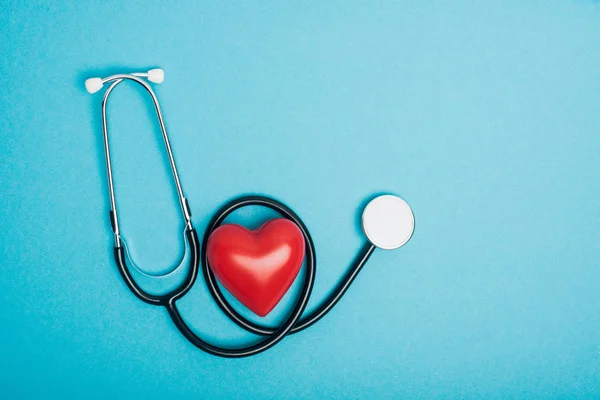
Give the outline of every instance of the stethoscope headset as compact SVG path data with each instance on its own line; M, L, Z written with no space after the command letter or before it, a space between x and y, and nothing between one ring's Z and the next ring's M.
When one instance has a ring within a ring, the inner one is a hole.
M131 291L142 301L152 305L165 307L177 328L193 345L206 352L217 356L233 358L251 356L267 350L283 339L286 335L300 332L317 322L333 308L345 293L376 248L395 249L405 244L411 237L414 229L414 216L409 206L399 197L387 194L376 197L368 203L363 212L362 219L363 230L368 240L359 252L348 271L331 293L312 313L302 317L312 291L316 269L315 247L309 231L297 214L279 201L263 196L246 196L233 200L218 210L206 229L202 247L192 223L189 203L184 194L157 97L148 82L162 83L165 74L160 68L141 73L117 74L104 78L91 78L86 80L85 87L90 94L100 90L104 84L110 83L104 94L102 102L102 123L110 202L110 221L114 235L114 257L121 276ZM121 236L113 180L107 123L107 103L109 96L117 85L125 81L132 81L142 86L150 95L155 108L172 172L185 225L185 237L190 250L189 271L180 285L166 294L154 295L142 289L133 278L128 263L144 275L160 277L173 273L172 271L164 275L150 275L137 268L130 258L125 241ZM246 206L262 206L272 209L296 224L301 231L305 242L305 272L299 295L290 314L279 327L264 326L249 320L236 311L225 298L210 267L206 253L206 245L210 236L232 212ZM210 293L222 311L240 327L250 332L265 337L262 341L244 348L226 348L211 344L196 335L183 320L176 304L192 287L197 277L201 258L202 262L202 272Z

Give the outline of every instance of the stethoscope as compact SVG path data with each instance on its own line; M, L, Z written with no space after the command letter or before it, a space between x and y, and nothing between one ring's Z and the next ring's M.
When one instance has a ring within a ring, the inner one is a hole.
M246 196L233 200L218 210L206 229L202 247L192 223L189 203L184 194L158 100L147 80L154 83L162 83L164 79L163 69L153 69L142 73L117 74L104 78L91 78L84 81L88 93L97 93L105 84L110 83L104 94L102 105L102 123L110 203L110 220L115 242L114 257L120 273L128 287L140 300L152 305L165 307L177 328L193 345L206 352L221 357L243 357L255 355L272 347L289 334L300 332L317 322L333 308L345 293L376 248L395 249L404 245L410 238L414 230L414 216L409 206L399 197L387 194L376 197L367 204L362 215L363 230L368 240L359 252L348 271L329 296L311 313L302 317L312 291L316 269L315 249L310 233L300 218L289 208L277 200L263 196ZM135 269L147 276L165 276L175 271L162 275L147 275L132 262L120 229L114 187L108 134L106 105L109 96L117 85L125 80L132 81L142 86L152 98L167 152L185 225L185 237L190 250L189 269L185 278L179 286L164 295L153 295L142 289L133 278L127 262ZM234 211L247 206L264 206L277 212L297 225L305 238L305 272L299 296L285 322L278 327L268 327L249 320L236 311L225 298L209 265L206 253L206 244L212 232ZM192 287L197 277L201 258L202 271L210 293L222 311L239 326L250 332L265 337L261 342L242 348L226 348L211 344L196 335L188 326L182 317L176 304Z

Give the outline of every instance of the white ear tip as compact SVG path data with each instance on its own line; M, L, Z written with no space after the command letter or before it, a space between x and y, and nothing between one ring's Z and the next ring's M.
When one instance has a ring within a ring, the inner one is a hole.
M369 202L364 211L362 219L363 229L367 237L372 244L382 249L395 249L404 245L412 236L414 229L414 216L408 204L398 197L391 195L383 195L377 197Z
M102 80L101 78L90 78L85 81L85 86L87 91L91 94L95 93L101 89L103 85Z
M160 69L161 68L155 68L157 69L152 69L147 72L149 81L159 84L163 82L164 80L164 70Z

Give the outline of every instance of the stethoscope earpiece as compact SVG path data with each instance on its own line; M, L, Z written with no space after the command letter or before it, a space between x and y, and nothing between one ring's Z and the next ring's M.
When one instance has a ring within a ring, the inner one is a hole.
M135 73L127 74L132 76L139 77L144 77L148 79L148 81L158 84L163 83L164 79L164 71L160 68L154 68L156 69L151 69L146 72ZM85 87L89 94L93 94L99 91L107 81L116 80L111 77L104 79L97 77L86 79L85 83Z
M101 78L96 77L92 78L86 79L85 83L85 87L88 93L93 94L97 92L103 87L103 83Z
M363 212L362 219L363 231L372 244L381 249L389 250L396 249L406 244L413 234L415 221L414 216L411 209L406 202L399 197L392 195L381 195L370 201L365 208Z

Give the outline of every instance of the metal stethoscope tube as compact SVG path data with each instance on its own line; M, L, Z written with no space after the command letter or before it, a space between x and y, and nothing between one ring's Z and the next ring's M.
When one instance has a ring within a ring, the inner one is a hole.
M98 90L106 83L111 83L104 95L102 103L102 122L110 201L110 219L115 240L114 257L122 278L133 293L141 300L149 304L165 307L177 328L193 345L206 352L217 356L233 358L251 356L267 350L283 339L286 335L300 332L317 322L333 308L348 289L375 249L377 241L366 232L370 239L360 251L343 278L328 297L311 313L302 317L311 294L316 272L316 258L314 245L308 230L302 221L291 209L274 199L262 196L249 196L240 198L227 204L217 212L205 232L202 247L199 242L197 233L192 224L189 203L184 194L157 97L148 83L141 77L146 77L152 81L152 72L160 70L152 70L147 73L123 74L113 75L103 79L95 78L86 81L86 88L92 93ZM109 95L117 85L126 80L136 82L149 93L153 102L163 137L177 191L185 227L185 237L190 250L189 268L183 282L173 290L163 295L153 295L143 290L134 279L127 263L128 257L126 245L121 236L114 190L108 133L106 105ZM211 233L234 211L244 206L264 206L276 211L286 218L292 221L300 228L306 243L306 254L305 271L300 292L291 312L282 325L278 327L263 326L245 318L228 303L223 294L209 265L206 253L206 244ZM181 299L192 287L197 277L201 259L202 271L210 293L222 311L237 325L250 332L265 337L259 342L250 346L239 348L229 348L217 346L207 342L194 333L182 317L176 305L177 300ZM410 232L400 246L406 242L412 233L412 226ZM385 244L378 244L377 247L388 248ZM162 70L159 82L162 81Z

